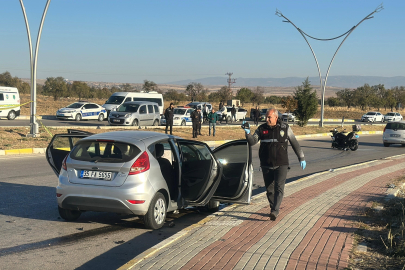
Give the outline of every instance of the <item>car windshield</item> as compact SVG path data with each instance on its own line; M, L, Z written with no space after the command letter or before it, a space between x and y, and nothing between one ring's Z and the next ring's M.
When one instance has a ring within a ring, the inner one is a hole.
M117 112L137 112L139 107L141 106L138 104L133 104L125 103L123 104L119 107L118 106Z
M387 113L386 116L395 116L395 113Z
M197 106L196 104L187 104L187 106L195 109Z
M79 103L74 103L69 105L65 108L76 108L74 109L79 108L80 108L85 104Z
M121 104L125 97L123 96L111 96L106 102L105 104Z
M181 115L185 114L185 113L187 109L174 109L173 113L176 114L181 114Z
M71 159L82 161L97 162L118 163L127 162L131 160L137 156L141 151L139 148L133 145L119 142L110 141L106 142L102 141L88 141L79 141L72 151L70 155Z
M365 115L375 115L377 113L373 112L369 112Z
M227 108L227 112L231 112L232 108L228 107Z
M388 123L386 127L386 129L395 130L405 130L405 124L403 123L397 123L393 122L395 123Z

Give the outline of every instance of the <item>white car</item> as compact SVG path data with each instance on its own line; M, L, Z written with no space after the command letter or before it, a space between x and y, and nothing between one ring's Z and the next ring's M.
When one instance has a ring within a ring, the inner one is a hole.
M295 115L291 113L286 113L282 114L282 118L281 116L282 121L288 122L289 121L293 121L294 123L295 119Z
M225 121L227 123L232 121L232 116L231 112L232 108L233 107L225 106L220 109L222 110L217 111L218 117L220 121L220 122ZM243 109L244 108L235 107L236 111L236 121L243 120L246 118L247 110Z
M399 121L403 120L403 118L400 113L396 112L391 112L387 113L384 117L384 121L388 122L393 121Z
M173 125L176 126L183 126L190 125L191 127L192 123L191 114L195 109L191 108L187 108L183 107L184 108L174 108L173 113ZM161 119L161 125L166 125L166 120L163 115L163 117Z
M106 109L99 105L94 103L86 102L76 102L69 105L64 108L59 109L56 113L56 117L59 119L71 119L76 121L97 119L99 121L103 121L107 114Z
M400 121L396 122L392 122L388 123L384 129L383 136L383 143L385 147L389 147L392 144L402 144L402 146L405 146L405 121Z
M366 122L383 122L384 120L384 115L383 115L379 112L368 112L362 116L361 121Z

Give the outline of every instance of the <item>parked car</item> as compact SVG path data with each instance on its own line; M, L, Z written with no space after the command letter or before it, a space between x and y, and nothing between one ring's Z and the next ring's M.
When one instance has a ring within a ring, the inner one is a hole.
M177 107L179 108L174 108L173 113L173 125L179 125L181 126L192 125L191 113L195 110L195 109L187 107ZM161 124L164 125L166 125L166 120L163 115L161 119Z
M296 118L294 114L292 113L283 113L281 117L282 121L288 122L291 121L295 121L295 117Z
M379 112L368 112L362 116L361 121L368 122L383 122L384 120L384 116Z
M60 217L68 221L77 220L84 211L110 212L142 216L147 228L158 229L164 225L167 212L190 206L206 206L217 209L219 202L250 203L251 198L253 171L251 160L251 149L246 140L237 140L226 143L212 150L206 143L181 138L161 133L145 131L118 131L95 134L70 130L68 134L58 134L53 137L46 150L46 159L58 178L56 194Z
M403 118L400 113L396 112L391 112L387 113L384 117L384 121L388 122L393 121L399 121L403 120Z
M208 111L209 113L212 109L212 104L211 104L207 102L203 102L196 101L189 103L185 106L188 107L195 109L198 107L203 111L204 104L208 107Z
M64 119L66 120L71 119L76 121L97 119L99 121L103 121L107 114L105 108L95 103L80 101L82 102L76 102L69 105L64 108L59 109L56 113L56 117L59 119Z
M266 121L266 117L268 109L261 109L260 112L260 121ZM282 120L282 115L279 111L278 114L278 118Z
M160 119L160 113L159 109L158 104L154 102L136 101L129 102L122 103L115 111L115 107L108 117L108 121L110 125L121 125L144 126L158 126Z
M397 122L393 122L387 123L385 129L384 127L383 136L383 146L388 147L392 144L400 144L405 147L405 121L399 121Z
M218 114L220 121L220 122L225 121L226 123L231 122L232 118L231 110L232 108L233 107L225 106L216 112ZM242 108L236 107L235 106L236 112L236 121L244 120L246 118L247 110Z

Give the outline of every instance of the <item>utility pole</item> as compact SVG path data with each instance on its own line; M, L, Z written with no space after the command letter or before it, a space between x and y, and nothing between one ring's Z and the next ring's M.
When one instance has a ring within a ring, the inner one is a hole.
M228 80L227 78L228 86L228 92L229 96L232 96L231 85L235 83L236 83L236 79L231 79L231 77L233 73L227 72L229 73L224 74L229 76Z

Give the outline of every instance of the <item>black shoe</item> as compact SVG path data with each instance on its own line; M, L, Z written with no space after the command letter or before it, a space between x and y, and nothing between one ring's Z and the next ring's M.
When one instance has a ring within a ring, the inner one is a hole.
M270 213L269 217L270 215L270 220L275 221L278 215L279 214L277 214L273 212L271 213Z
M199 133L200 136L203 136L201 135L203 134Z

